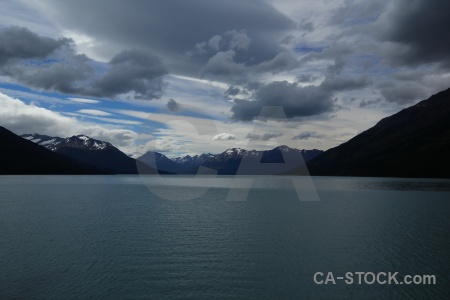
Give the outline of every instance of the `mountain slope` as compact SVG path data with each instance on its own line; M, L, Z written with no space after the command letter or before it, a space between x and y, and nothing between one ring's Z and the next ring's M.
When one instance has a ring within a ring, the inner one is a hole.
M26 135L21 135L21 137L31 141L52 151L56 151L58 144L59 144L64 141L64 139L59 137L51 137L46 135L32 134L24 134Z
M346 176L421 177L427 178L431 177L450 178L450 126L450 88L433 96L380 121L376 125L343 144L327 151L308 163L311 175Z
M180 170L182 170L181 166L177 163L160 153L151 151L149 151L142 155L141 157L137 158L137 161L145 164L152 167L156 167L159 170L163 170L163 172L171 173L175 174L184 173Z
M62 154L82 163L92 165L98 168L109 170L114 173L121 174L137 174L136 161L132 158L131 158L109 143L102 141L90 138L84 135L79 135L68 138L51 137L43 135L33 134L22 135L23 138L30 140L56 153Z
M13 175L18 174L94 174L107 173L79 163L69 158L51 151L24 139L4 128L0 126L0 138L1 142L0 151L0 174L9 174Z

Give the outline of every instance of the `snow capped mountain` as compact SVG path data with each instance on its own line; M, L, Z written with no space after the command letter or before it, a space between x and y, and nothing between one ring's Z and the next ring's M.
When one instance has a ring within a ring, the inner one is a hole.
M208 159L214 157L215 155L210 153L206 153L206 154L197 155L193 156L188 155L180 157L173 158L172 160L177 163L182 164L188 164L190 165L201 164Z
M79 135L68 138L52 137L44 135L40 135L35 133L36 134L25 134L20 137L22 137L33 142L50 150L54 152L63 147L69 147L82 148L88 150L95 150L93 151L103 150L108 147L113 147L110 143L94 139L84 135Z
M174 158L173 162L177 163L179 167L179 173L196 173L196 171L200 165L212 169L217 170L218 174L229 175L236 174L241 162L244 157L260 158L260 163L284 163L284 158L296 159L299 162L298 155L302 156L304 161L308 161L313 158L322 153L324 151L313 149L315 150L302 150L296 149L283 145L270 150L261 151L255 150L247 150L240 148L231 148L219 154L210 154L212 153L192 156L187 155L182 157Z
M58 144L58 147L68 147L81 148L87 150L98 151L103 150L107 148L114 147L110 143L90 138L84 135L76 135L78 136L73 136L69 138L64 139L61 143Z
M292 152L301 152L301 150L297 149L291 148L285 145L280 145L282 146L279 146L273 149L277 149L280 150L280 151L285 153Z
M52 137L44 135L40 135L35 133L36 134L27 134L20 136L48 149L54 152L55 152L58 146L64 139L59 137Z
M137 173L136 161L125 154L108 142L97 140L84 135L78 135L66 138L54 137L36 134L24 134L22 137L50 150L57 153L62 154L76 160L81 163L94 166L102 170L109 170L115 173L133 174Z
M231 155L233 156L238 155L242 155L247 151L241 148L232 148L227 150L224 153L227 155Z

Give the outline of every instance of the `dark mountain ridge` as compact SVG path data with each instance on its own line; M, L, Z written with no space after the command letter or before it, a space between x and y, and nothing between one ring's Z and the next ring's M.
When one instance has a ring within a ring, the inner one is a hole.
M337 147L330 149L309 162L308 165L311 175L340 176L404 177L443 178L450 178L450 125L450 88L433 96L380 121L376 125ZM291 174L296 174L294 170Z
M85 174L109 174L109 172L90 166L80 163L63 155L53 152L30 141L24 139L18 136L6 129L0 126L0 139L1 143L0 150L0 174L17 175L34 174L39 175L43 174L47 175L58 174L78 175Z

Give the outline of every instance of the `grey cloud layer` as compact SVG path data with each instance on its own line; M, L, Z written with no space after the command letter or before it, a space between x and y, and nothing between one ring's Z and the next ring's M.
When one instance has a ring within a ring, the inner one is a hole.
M42 2L51 7L52 17L65 26L82 32L113 45L128 45L132 47L148 49L166 57L164 62L168 67L170 72L184 75L197 76L203 67L215 54L228 51L235 51L234 59L237 64L247 64L256 65L274 58L283 50L279 44L280 39L285 36L285 32L294 28L296 23L264 1L256 0L243 1L239 0L218 1L200 0L185 1L181 0L155 1L137 0L130 4L120 0L106 0L92 1L88 0L68 1L45 0ZM193 55L188 59L184 55L197 50L205 55Z
M318 139L326 137L322 134L321 134L314 132L309 131L305 131L293 137L293 140L307 140L311 138L318 138Z
M444 88L448 88L448 83L442 87L439 79L428 83L423 75L424 71L429 75L439 75L450 71L450 34L447 28L450 28L450 2L437 0L417 0L411 1L399 0L390 2L385 13L379 19L375 27L376 32L375 36L382 42L381 50L388 64L395 67L401 66L403 70L388 80L383 79L376 85L387 102L393 102L403 105L409 104L419 99L423 99ZM409 69L408 76L404 76L404 67Z
M20 59L40 58L44 58L48 55L68 42L68 39L61 39L57 40L46 37L41 37L24 28L18 27L12 27L0 31L0 66L8 62Z
M109 63L105 72L98 74L93 66L93 61L84 55L75 53L71 39L55 39L39 36L25 28L11 27L0 31L0 74L8 76L22 84L37 88L56 91L69 94L75 94L98 97L106 97L113 98L118 95L133 92L135 98L143 98L147 99L158 98L162 92L162 81L161 76L168 73L158 57L148 52L133 50L125 50L115 56Z
M405 63L416 64L432 62L441 62L450 63L450 36L448 28L450 28L450 2L439 0L416 0L412 1L404 0L399 0L391 3L390 9L382 21L384 21L382 36L385 40L401 44L404 48L399 49L398 55L392 54L396 59Z
M388 102L403 106L424 98L444 88L448 88L448 83L443 88L438 79L436 83L424 82L423 72L441 76L450 70L450 35L448 29L450 25L450 2L437 0L370 0L360 1L345 1L344 5L335 11L329 22L331 26L341 29L340 33L330 37L330 45L320 52L307 55L302 59L302 63L323 59L335 62L327 68L329 74L341 75L350 70L368 74L367 80L371 83L379 96ZM336 82L351 89L352 82L345 82L336 76ZM395 75L410 70L409 78L399 78ZM300 81L307 82L308 78L304 77ZM353 83L357 89L358 82Z
M350 77L342 77L336 78L330 74L320 85L316 86L312 85L308 86L302 86L297 83L290 83L286 81L276 81L263 86L258 87L253 94L252 100L235 99L235 105L232 109L233 115L233 119L239 121L250 121L258 117L261 110L264 106L283 106L287 118L304 117L312 116L335 111L336 109L333 99L335 94L340 91L360 89L366 87L370 82L365 76L356 78Z
M356 51L366 51L366 54L377 54L381 55L380 59L386 60L393 65L408 65L417 66L421 64L433 62L449 64L450 58L450 34L446 28L450 28L450 2L438 0L366 0L364 1L346 1L344 5L335 11L333 16L330 20L330 24L334 26L341 26L346 29L340 37L347 39L353 35L359 35L354 44L346 46ZM373 38L374 43L365 46L370 48L364 48L364 43Z
M283 106L288 118L307 117L331 112L336 109L334 98L341 93L371 87L379 98L400 106L425 97L443 84L427 85L419 72L443 72L450 69L450 36L446 28L450 27L450 2L439 0L363 0L347 1L333 13L327 24L314 19L292 20L263 0L234 0L224 1L194 0L190 1L178 0L156 1L136 0L131 4L121 0L75 1L41 0L47 15L63 28L85 34L119 53L110 60L105 71L98 71L88 57L74 53L70 40L39 37L26 30L17 28L0 32L0 64L2 73L30 86L74 94L101 97L113 97L131 92L136 98L160 98L164 86L161 76L167 73L221 81L231 86L224 94L236 98L249 96L249 99L236 99L232 111L232 120L249 121L257 118L263 106ZM308 45L308 39L304 38L304 52L293 44L301 34L314 34L316 28L332 26L333 32L321 38L320 46ZM267 77L284 72L297 77L297 84L284 81L282 76L267 84ZM400 66L405 69L418 68L407 79L394 76ZM30 59L48 59L56 61L38 65L29 64ZM176 111L178 103L169 101L166 107L172 111ZM303 86L302 83L311 83L323 79L320 85ZM429 65L436 62L437 68ZM131 48L143 50L123 50Z
M135 93L135 98L142 98L146 99L159 98L162 92L162 80L161 76L167 73L165 68L157 56L147 52L135 50L125 50L118 54L109 62L110 68L104 76L94 82L92 86L87 92L95 96L102 97L112 97L132 91Z
M254 100L249 100L235 99L235 105L232 109L233 115L233 119L240 121L250 121L258 117L261 111L264 106L281 106L284 108L287 118L302 117L320 114L331 110L333 105L332 94L324 89L314 86L301 87L296 83L290 83L286 81L278 81L266 85L257 90L254 94Z
M269 139L276 138L282 136L282 134L280 133L265 133L261 135L252 133L250 133L245 137L251 140L266 141L271 140Z

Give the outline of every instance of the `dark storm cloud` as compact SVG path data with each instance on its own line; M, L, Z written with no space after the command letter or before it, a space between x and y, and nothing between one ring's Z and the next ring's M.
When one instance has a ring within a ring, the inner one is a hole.
M254 100L248 100L236 99L235 104L231 109L233 114L232 119L239 121L250 121L258 117L263 106L283 106L286 114L287 118L302 117L320 114L331 110L333 106L332 92L323 89L319 86L310 86L302 87L295 83L290 83L286 81L277 81L266 85L257 90L254 94Z
M253 0L247 1L235 0L221 1L199 0L186 1L182 0L152 1L140 0L130 3L120 0L105 0L93 1L89 0L69 1L44 0L53 14L52 16L65 27L82 32L103 42L110 42L112 46L122 47L123 46L148 49L159 55L164 57L164 62L172 73L197 76L204 65L210 61L210 70L225 74L236 71L241 72L238 65L254 66L273 59L283 51L278 42L285 36L287 31L295 28L294 22L264 1ZM200 50L202 55L185 55ZM203 70L206 75L209 70ZM239 45L246 45L240 49Z
M270 83L266 85L257 87L253 93L253 100L235 99L235 104L231 110L233 114L231 119L239 121L249 121L258 117L261 110L264 106L283 106L286 114L287 118L304 117L318 115L327 112L332 112L339 108L335 106L333 99L335 93L340 91L360 89L369 85L370 81L364 76L357 78L341 77L333 77L328 77L318 86L301 86L296 83L290 83L286 81L278 81Z
M0 74L9 77L18 82L34 88L56 91L69 94L75 94L99 97L108 97L113 98L118 95L133 92L135 98L143 98L147 99L158 98L161 94L163 85L161 76L167 73L159 58L150 53L136 50L126 50L116 55L107 65L107 71L103 74L97 74L93 66L94 61L82 54L76 54L71 40L67 39L56 40L51 38L41 37L24 28L10 27L0 31Z
M81 89L76 83L90 78L94 75L95 71L89 64L91 60L84 55L77 55L73 49L72 41L68 39L60 39L58 40L46 37L42 37L32 32L25 28L17 27L11 27L0 30L0 74L5 75L18 82L34 88L59 91L65 93L78 93Z
M240 88L235 86L231 86L225 91L225 95L228 96L235 96L239 94L240 90Z
M0 70L6 75L21 83L34 88L57 91L69 94L77 94L82 92L84 88L77 83L93 77L96 71L89 65L90 60L85 55L75 55L70 49L68 54L67 51L57 51L57 55L62 55L67 54L62 61L56 62L48 58L48 62L44 61L37 61L35 64L23 62L14 63L6 65Z
M269 139L276 138L282 136L282 134L280 133L265 133L262 135L251 133L250 133L245 137L251 140L266 141L271 140Z
M306 140L312 138L324 138L325 136L321 134L315 133L317 132L305 131L293 137L293 140Z
M322 88L327 90L334 91L338 91L353 90L363 88L369 85L370 81L367 76L363 76L361 77L354 78L348 77L339 77L326 80L321 84Z
M173 99L169 99L169 100L166 105L167 109L172 112L176 112L180 109L180 105Z
M437 62L450 63L450 33L448 29L450 26L450 1L434 0L399 0L393 2L386 14L381 19L382 23L380 29L382 30L381 37L386 41L397 43L400 47L392 49L391 55L393 60L400 62L414 65L431 62Z
M0 31L0 65L7 63L8 61L20 59L35 59L44 58L57 49L69 42L67 39L62 39L56 40L51 38L39 36L25 28L19 27L10 27Z
M118 54L109 62L110 68L106 74L101 78L93 83L93 85L87 92L91 95L102 97L112 97L132 91L135 93L135 98L143 98L148 99L155 98L159 98L162 92L162 80L161 76L167 73L165 68L157 56L147 52L136 50L125 50Z
M363 100L359 103L359 107L361 107L361 108L369 106L380 103L383 100L380 98L375 98L377 99L367 100Z
M439 77L450 69L450 34L447 29L450 25L450 2L437 0L398 0L394 1L378 0L369 0L365 1L345 1L344 5L335 11L330 24L346 29L336 37L333 44L322 52L305 57L305 61L317 59L334 59L335 63L328 67L328 74L340 75L349 70L349 65L356 69L358 65L354 60L357 56L369 58L366 62L365 72L383 72L383 78L374 76L372 81L385 101L403 106L424 98L448 86L440 83ZM343 41L352 39L358 42L346 45ZM435 79L431 81L424 75L435 74ZM366 101L361 103L362 106L373 104ZM346 54L342 51L346 48L350 52Z

